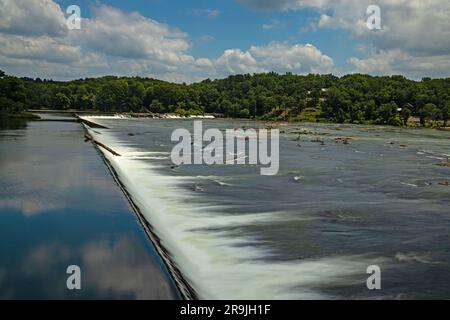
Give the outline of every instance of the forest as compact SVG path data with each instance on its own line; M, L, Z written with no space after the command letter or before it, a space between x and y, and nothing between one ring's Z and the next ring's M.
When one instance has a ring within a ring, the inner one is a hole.
M361 74L351 74L339 77L330 74L326 75L313 74L305 75L268 73L235 75L222 79L213 80L209 79L191 84L181 84L148 78L107 76L96 78L89 78L63 82L37 78L21 78L6 74L0 70L0 114L20 113L29 109L82 110L128 113L176 113L180 115L195 115L207 113L227 117L273 120L381 124L400 126L406 125L411 116L417 117L422 125L434 122L446 127L450 111L450 78L440 79L424 78L420 81L411 80L401 76L373 76Z

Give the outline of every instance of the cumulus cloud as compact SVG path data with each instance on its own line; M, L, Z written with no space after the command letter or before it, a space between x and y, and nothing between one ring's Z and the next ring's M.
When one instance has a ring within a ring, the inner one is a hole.
M244 73L252 73L264 71L258 67L257 62L250 52L244 52L239 49L228 49L215 61L215 65L216 65L220 73L227 73L231 74Z
M90 49L114 56L129 58L154 58L158 60L169 60L173 59L178 60L183 59L183 53L189 46L186 34L176 29L148 18L144 17L138 13L125 13L113 7L107 6L94 7L94 19L84 19L82 28L76 32L71 33L73 40L78 43Z
M194 58L186 53L189 47L189 43L186 34L179 30L145 17L137 13L125 13L113 7L101 5L93 8L93 17L89 19L83 19L81 30L68 30L63 19L65 33L51 34L50 31L37 33L25 32L18 32L18 28L4 23L4 28L0 32L0 61L14 73L32 76L48 76L65 79L72 79L78 77L112 74L127 74L152 76L172 80L171 75L184 65L195 66L196 62ZM28 3L19 1L12 6L8 0L3 8L12 12L2 11L5 16L15 15L20 20L29 21L14 12L26 12ZM45 17L47 13L38 13L52 7L55 17L65 17L60 7L49 1L38 0L48 5L33 9L37 17ZM30 61L34 67L29 69ZM189 76L184 76L182 80L186 80ZM43 30L44 26L36 29ZM5 27L9 28L6 33Z
M108 74L149 76L171 81L186 82L201 80L207 77L222 77L233 73L271 71L303 73L314 72L333 72L334 61L313 45L301 44L275 43L244 48L228 48L216 58L195 57L189 53L191 43L187 34L178 29L144 16L136 12L125 12L110 6L98 5L92 9L92 17L83 20L81 30L68 30L65 22L64 13L58 4L50 0L18 1L0 0L0 62L7 71L14 74L65 79ZM371 48L361 57L349 57L346 71L381 73L400 73L415 78L425 74L432 76L448 76L446 61L450 60L450 2L435 0L422 1L418 0L403 1L389 0L378 0L382 16L382 30L370 31L366 25L366 8L373 1L365 0L238 0L243 4L262 10L300 10L309 7L317 11L317 19L309 29L326 28L350 31L355 39L360 39ZM196 9L190 13L211 18L217 17L221 12L211 9ZM261 26L265 29L279 28L284 24L276 19ZM201 38L203 42L213 40L209 35Z
M213 70L212 76L218 77L231 74L253 73L274 71L284 73L284 72L301 73L319 73L330 72L334 64L333 59L323 53L311 44L293 44L274 42L264 46L253 46L245 52L238 48L226 50L219 58L212 60L207 60L209 68Z
M49 62L68 63L80 60L81 58L81 51L79 47L66 44L47 36L38 37L38 38L19 36L7 36L0 34L0 54L10 58L42 60Z
M0 0L0 32L19 35L39 35L60 36L67 33L66 21L60 6L51 0L37 0L33 1L25 0Z
M290 45L286 43L272 43L266 46L254 46L250 48L249 52L259 61L261 66L267 70L277 70L281 72L311 73L326 72L334 65L333 59L323 53L317 48L311 44L300 44Z
M358 58L352 57L347 61L351 68L350 72L366 73L379 75L408 74L411 78L418 79L425 77L449 77L448 71L450 70L450 59L449 55L415 56L401 49L394 49L392 50L380 50L370 53L368 57L364 58Z
M448 76L448 72L444 73L434 67L433 62L442 67L444 59L450 60L450 2L439 0L411 0L407 1L389 0L380 0L375 2L381 8L382 29L375 32L368 29L366 25L367 18L366 11L369 5L375 4L370 0L253 0L239 0L241 3L256 9L267 10L300 10L306 8L315 9L320 17L316 27L322 28L339 29L350 31L355 38L369 42L376 50L364 59L353 58L349 60L351 67L357 67L359 71L376 69L372 65L377 64L379 70L389 73L401 70L403 74L414 77L420 71L437 76L441 74ZM390 64L382 59L389 60L395 60L395 64ZM395 67L396 64L400 64L402 68Z
M8 72L21 75L68 79L109 74L116 75L132 75L153 77L176 82L190 82L210 78L223 77L230 74L274 71L283 72L287 71L301 73L328 71L333 65L333 60L311 44L272 43L264 46L253 46L246 51L238 48L227 49L216 58L197 58L189 54L190 44L188 35L182 31L144 16L136 12L127 13L110 6L98 5L92 9L92 17L83 20L81 30L68 30L65 24L64 15L59 6L49 0L38 0L42 7L33 7L34 21L42 23L34 31L19 29L19 25L26 25L23 21L28 14L28 2L20 0L11 4L11 1L0 0L3 5L2 15L17 17L14 23L3 22L0 32L0 61ZM220 13L209 9L199 9L194 13L214 17ZM202 41L210 41L212 37L206 37Z
M426 1L420 0L401 1L395 0L380 0L376 3L381 9L383 29L378 32L372 32L366 26L367 16L365 11L374 2L370 0L314 0L310 1L302 0L265 0L261 1L251 0L240 0L240 2L255 8L268 8L278 10L293 10L307 8L316 9L320 14L319 27L348 29L355 35L370 38L378 48L386 49L395 48L401 46L405 49L413 51L422 51L430 53L438 53L449 52L450 44L450 2L439 0L430 0Z

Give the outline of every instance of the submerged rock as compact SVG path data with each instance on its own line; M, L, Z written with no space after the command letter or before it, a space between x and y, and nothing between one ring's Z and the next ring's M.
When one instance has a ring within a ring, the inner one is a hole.
M349 144L349 140L352 140L352 138L348 137L338 137L334 139L335 143L340 144Z

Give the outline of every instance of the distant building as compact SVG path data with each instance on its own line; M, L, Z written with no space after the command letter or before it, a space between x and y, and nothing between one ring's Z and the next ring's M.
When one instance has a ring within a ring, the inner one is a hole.
M413 104L407 103L405 104L404 104L402 108L410 108L408 109L412 110L416 108L412 105Z

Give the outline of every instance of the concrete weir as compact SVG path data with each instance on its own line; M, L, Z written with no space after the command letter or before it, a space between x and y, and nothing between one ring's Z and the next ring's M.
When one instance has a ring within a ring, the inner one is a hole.
M92 128L99 128L108 129L107 127L94 122L89 120L82 116L78 115L76 115L80 122L85 124Z
M116 156L121 156L120 154L109 147L100 142L95 140L89 133L88 130L85 130L85 135L86 141L90 141L96 145L101 147ZM97 128L108 129L107 127L94 122L86 119L87 118L83 117L76 115L80 122L85 125L91 128Z
M198 299L196 291L185 278L174 261L172 255L164 246L162 241L157 234L152 225L145 217L140 208L133 200L131 193L120 179L120 177L113 165L111 161L111 156L106 152L104 150L108 151L112 155L121 157L121 154L120 154L96 139L94 136L101 133L91 129L95 128L110 129L92 121L88 120L83 117L77 116L80 120L84 127L86 141L92 142L101 155L103 160L115 181L125 196L137 217L139 222L156 250L177 289L177 293L185 300L193 300Z

